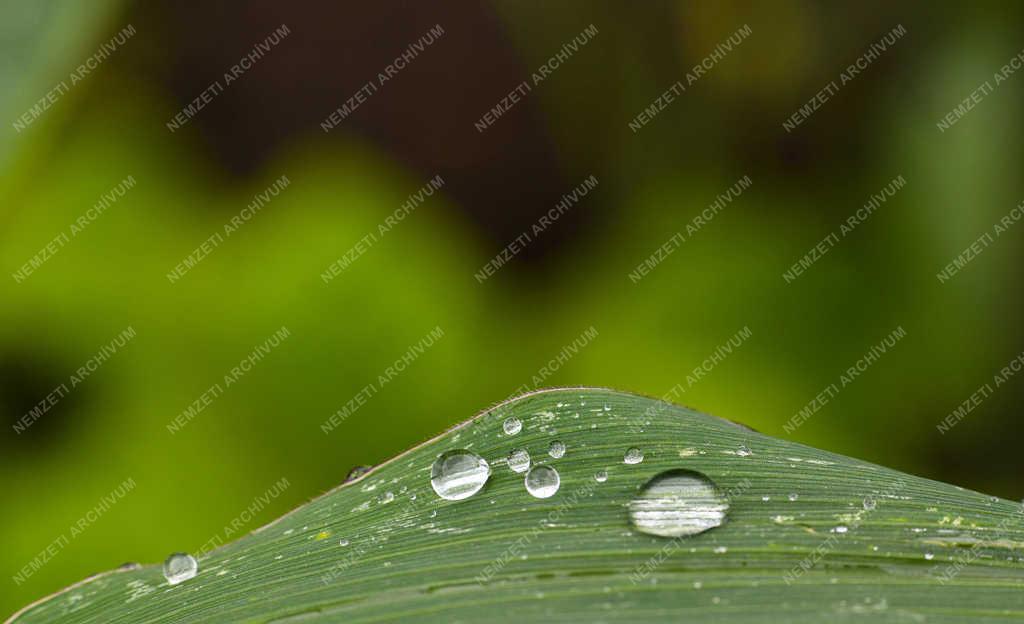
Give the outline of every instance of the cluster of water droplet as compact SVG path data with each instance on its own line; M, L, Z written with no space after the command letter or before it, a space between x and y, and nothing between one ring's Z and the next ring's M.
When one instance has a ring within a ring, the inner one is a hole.
M446 452L437 458L432 467L431 484L438 496L447 500L460 500L470 497L481 490L491 475L490 465L485 459L468 450L460 449ZM561 482L559 474L555 468L544 464L534 464L528 451L522 448L513 448L506 458L506 465L515 473L524 474L524 486L528 493L537 498L547 498L553 496L558 490ZM509 417L503 422L502 429L507 436L517 435L522 429L522 423L517 417ZM566 445L558 439L549 443L548 454L553 459L562 458L566 452Z
M724 524L729 508L728 499L711 479L698 472L676 469L660 473L645 484L628 505L630 523L637 532L664 537L676 537L694 535ZM431 482L434 490L442 499L453 500L468 498L483 488L492 472L486 459L467 450L455 450L442 454L432 467ZM537 498L548 498L557 493L561 480L558 471L550 465L534 463L527 449L514 447L504 460L512 472L524 475L524 485L528 493ZM645 453L637 447L630 447L624 453L622 462L628 466L643 463ZM516 436L524 425L518 418L508 417L501 426L506 436ZM555 460L566 455L566 445L558 439L548 445L548 455ZM608 470L600 470L593 475L598 484L608 480ZM735 453L744 458L753 454L747 446L741 446Z
M694 535L724 524L729 508L728 499L711 479L698 472L675 468L658 474L641 487L628 505L630 523L637 532L664 537L676 537ZM432 465L430 483L435 493L443 499L453 501L467 499L481 491L491 476L491 465L486 459L466 449L454 449L441 454ZM522 475L526 491L535 498L544 499L554 496L559 490L561 478L555 467L544 464L535 464L526 448L510 449L505 461L511 471ZM163 575L171 586L195 577L198 572L198 561L186 553L174 553L163 564ZM503 433L511 437L520 433L524 425L517 417L508 417L502 424ZM549 443L546 454L553 459L562 459L568 451L565 443L556 439ZM636 447L630 447L623 454L624 465L637 465L644 461L644 452ZM346 482L360 478L369 471L369 467L359 466L346 477ZM592 476L597 483L605 483L609 477L608 470L601 469ZM388 504L396 498L389 490L378 497L378 504ZM752 454L749 448L741 446L736 454L744 458ZM874 508L874 499L864 499L865 510ZM343 547L349 545L349 539L341 538L337 543ZM330 538L330 532L319 533L317 539ZM789 494L789 500L796 500L796 494Z

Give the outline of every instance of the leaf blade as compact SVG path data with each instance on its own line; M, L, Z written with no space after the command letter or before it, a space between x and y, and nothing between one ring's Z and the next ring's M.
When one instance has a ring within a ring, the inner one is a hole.
M13 622L105 622L346 621L620 621L651 619L742 622L815 621L869 617L874 621L999 621L1024 616L1024 568L1019 559L1024 533L1019 505L760 434L731 422L646 398L604 389L564 388L535 392L498 405L200 560L200 576L175 587L166 586L156 565L95 578L23 611ZM626 505L640 485L661 471L678 468L700 471L732 496L727 524L696 536L674 540L643 535L630 530ZM438 453L464 447L491 460L493 474L482 492L462 501L443 501L429 488L430 466ZM533 459L555 467L561 473L561 488L551 499L533 499L502 460L513 447L527 448ZM525 425L519 435L505 436L500 423L513 415ZM632 445L644 450L644 462L626 466L621 455ZM556 438L567 445L564 458L549 458L547 447ZM598 484L593 474L607 469L608 481ZM957 573L942 581L951 565Z

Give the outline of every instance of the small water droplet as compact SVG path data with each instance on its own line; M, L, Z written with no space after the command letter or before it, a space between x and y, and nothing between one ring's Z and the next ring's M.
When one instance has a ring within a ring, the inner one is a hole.
M537 498L546 498L550 497L556 493L560 485L560 477L558 473L554 468L544 465L537 465L529 470L524 480L527 491L533 496Z
M508 417L503 424L503 429L506 435L513 435L517 434L521 431L522 425L521 421L515 417Z
M446 452L439 456L432 466L431 475L431 485L437 495L447 500L461 500L469 497L481 490L491 474L490 466L486 460L472 452L465 450L453 450Z
M629 464L638 464L642 462L644 458L643 452L639 449L635 447L631 447L625 452L623 459L624 463Z
M764 502L769 502L770 500L770 496L766 495L765 495L761 497L761 500Z
M718 546L713 549L713 552L717 554L724 554L728 552L728 548L725 546Z
M877 503L875 499L869 497L863 499L863 508L868 511L871 511L875 509L877 505Z
M566 449L565 444L560 441L555 440L551 442L549 446L548 452L551 457L557 459L563 457L565 453Z
M195 558L188 554L182 553L172 553L165 561L163 565L163 574L165 578L170 585L175 585L190 579L196 576L198 571L198 564Z
M339 540L339 545L343 547L348 546L350 542L349 541L348 539L343 538Z
M799 496L797 493L790 493L787 497L789 501L794 501L798 500Z
M931 560L934 558L934 554L931 552L925 552L923 557L927 560Z
M597 482L602 483L606 481L608 477L607 471L601 470L595 473L594 477Z
M724 524L729 505L726 497L712 481L702 474L693 471L678 469L661 473L645 484L637 495L629 504L629 517L635 529L643 533L666 537L674 537L695 535Z
M840 526L837 526L833 529L835 533L840 533L840 534L849 532L848 531L848 527L842 525L838 525Z
M370 471L372 467L368 465L360 465L352 468L346 476L344 480L346 483L357 479Z
M395 497L394 493L390 491L387 491L380 495L379 499L379 503L385 504L389 503L393 501Z
M752 451L747 446L741 445L736 452L737 455L743 457L752 456Z
M507 464L512 471L518 473L522 473L529 469L531 462L530 454L524 449L513 449L509 454L507 460Z

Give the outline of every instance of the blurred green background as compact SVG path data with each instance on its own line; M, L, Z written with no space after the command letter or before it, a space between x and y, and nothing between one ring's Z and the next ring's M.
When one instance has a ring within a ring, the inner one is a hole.
M677 387L674 400L769 433L1003 497L1020 499L1019 379L1010 379L945 436L935 426L1023 349L1019 277L1024 230L1011 229L946 284L935 274L1023 199L1020 114L1024 76L1012 75L945 133L935 124L1024 47L1022 4L824 3L541 2L310 4L236 1L186 7L168 2L83 3L57 1L6 3L0 11L0 267L0 484L4 577L0 582L0 612L9 612L81 578L131 560L154 563L173 551L198 551L284 477L290 486L245 516L249 531L339 483L352 466L378 463L521 389L540 385L599 385L659 396ZM791 284L781 274L899 174L907 185ZM473 275L590 174L599 185L482 284ZM794 432L782 429L788 420L898 325L907 336ZM745 174L754 184L636 284L627 275ZM291 184L183 277L172 284L166 274L283 174ZM791 133L781 124L884 35L902 23L906 33ZM637 133L628 122L744 24L752 33ZM591 23L599 32L483 133L473 124ZM446 184L327 284L320 275L437 174ZM165 124L283 23L291 32L174 133ZM329 133L319 124L437 23L445 31ZM175 435L167 425L283 325L291 334ZM23 280L13 274L129 174L137 184ZM21 432L16 424L129 325L137 335ZM129 23L136 32L20 131L17 120ZM686 379L719 346L746 326L752 337L697 383ZM438 325L445 335L386 384L377 377ZM137 486L72 538L70 528L129 477ZM373 394L329 434L319 426L370 385ZM566 362L550 362L592 326L598 334ZM63 535L68 539L19 583L18 572Z

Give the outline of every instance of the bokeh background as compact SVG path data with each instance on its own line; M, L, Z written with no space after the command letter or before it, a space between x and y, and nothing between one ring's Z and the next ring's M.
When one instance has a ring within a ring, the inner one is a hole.
M283 477L291 485L246 518L249 531L340 482L352 466L378 463L526 386L602 385L660 397L682 383L675 400L779 436L1008 498L1024 497L1019 410L1024 384L1011 378L945 436L935 426L1024 348L1019 284L1024 228L1011 229L946 284L935 278L945 265L1023 199L1021 122L1023 75L1012 74L945 133L935 124L1024 48L1024 7L1018 3L617 2L285 3L262 1L193 2L5 2L0 9L0 504L0 611L9 612L67 584L130 560L154 563L173 551L197 551ZM907 180L903 189L791 284L782 273L898 174ZM744 174L754 185L636 284L627 275ZM782 429L790 418L898 325L907 336L795 432ZM796 129L787 133L782 123L873 44L901 24L907 33ZM473 275L590 174L599 185L482 284ZM637 133L628 122L744 24L752 34ZM429 29L440 23L445 33L328 133L319 124ZM283 174L291 185L174 284L166 274ZM291 32L175 133L165 124L282 23ZM483 133L474 123L590 24L599 33ZM291 334L177 434L166 425L283 325ZM327 284L321 273L437 174L446 184ZM136 185L23 281L13 278L21 266L130 174ZM129 325L137 335L20 434L17 422ZM136 33L21 131L14 122L128 24ZM13 577L128 477L138 484L19 585ZM746 326L752 336L696 384L685 379L721 344ZM386 385L377 378L436 326L445 335ZM371 383L379 390L329 434L319 426ZM592 327L598 334L566 362L550 361Z

